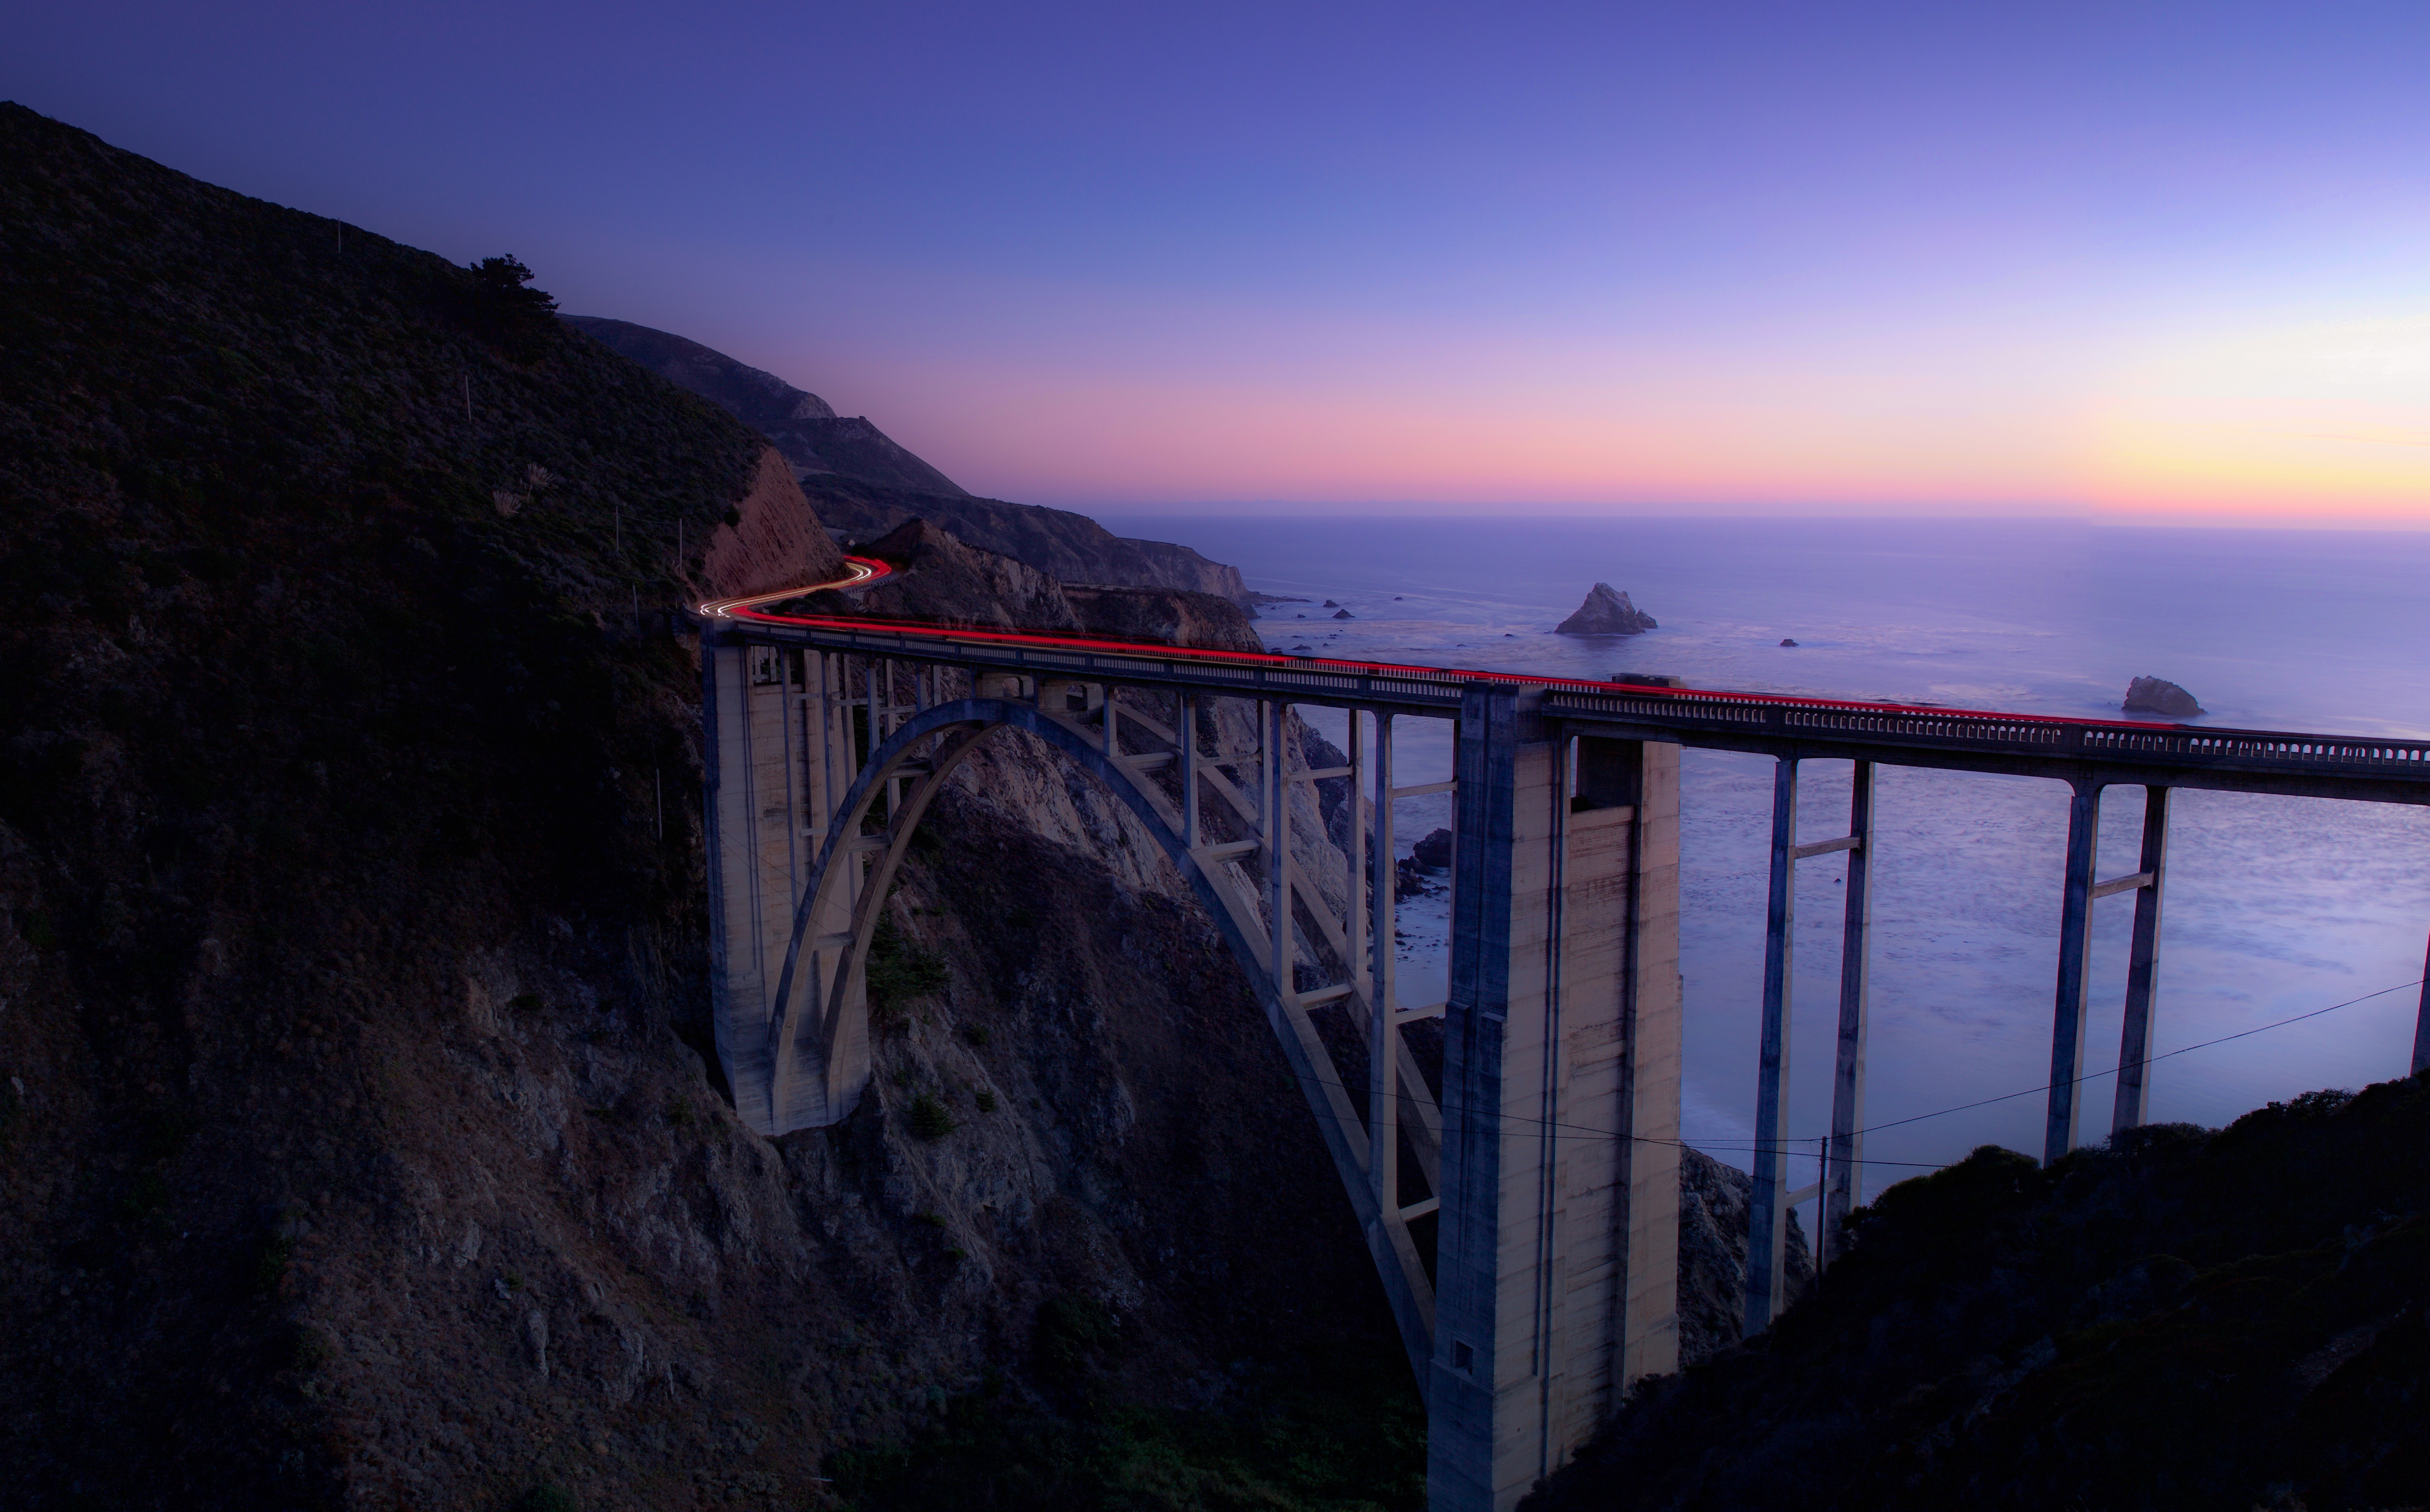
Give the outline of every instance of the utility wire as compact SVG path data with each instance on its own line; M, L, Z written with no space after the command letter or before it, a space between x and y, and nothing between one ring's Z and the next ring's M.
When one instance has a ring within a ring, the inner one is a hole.
M2422 986L2423 978L2409 981L2322 1008L2146 1058L2141 1064L2147 1067L2155 1062L2318 1017L2409 988ZM1866 1134L2049 1090L2062 1085L2071 1086L2118 1073L2122 1067L2076 1077L2068 1083L2053 1083L1868 1127L1859 1133Z
M2299 1022L2423 984L2422 977L2314 1010L2145 1058L2146 1065ZM1499 1113L1500 1121L1571 1132L1556 1134L1554 1138L1642 1142L1684 1149L1707 1147L1685 1141L1627 1135L1614 1130ZM2075 1085L2118 1073L2119 1067L2072 1079L2070 1083L2051 1083L1867 1127L1858 1136L2047 1091L2060 1085ZM1790 1140L1771 1149L1750 1141L1706 1141L1711 1148L1795 1155L1805 1153L1795 1146L1829 1140L1828 1135ZM1352 1096L1372 1096L1372 1089L1317 1077L1304 1077L1293 1071L1292 1080L1340 1090ZM1897 1161L1865 1158L1848 1164L1893 1166L1933 1170L1947 1169L1948 1163ZM1387 1095L1414 1106L1419 1099L1398 1090ZM1470 1110L1437 1104L1440 1112L1465 1112Z

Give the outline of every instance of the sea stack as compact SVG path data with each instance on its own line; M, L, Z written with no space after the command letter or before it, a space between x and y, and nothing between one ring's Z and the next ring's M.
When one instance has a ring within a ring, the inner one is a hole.
M2167 680L2146 676L2138 676L2132 679L2122 706L2124 712L2157 714L2172 718L2186 718L2203 715L2205 711L2191 694L2180 686Z
M1627 594L1599 581L1589 592L1579 609L1557 626L1555 633L1569 635L1632 635L1657 627L1655 618L1635 608Z

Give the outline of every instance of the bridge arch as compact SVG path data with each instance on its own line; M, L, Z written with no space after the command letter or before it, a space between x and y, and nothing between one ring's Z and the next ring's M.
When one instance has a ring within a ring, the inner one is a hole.
M1548 719L1538 697L1479 680L1166 657L1147 648L1011 644L993 635L774 620L765 625L704 627L702 668L716 1048L743 1122L766 1136L834 1123L868 1084L870 1056L864 975L880 907L940 788L994 730L1020 728L1100 782L1178 869L1240 963L1327 1146L1428 1406L1430 1495L1443 1512L1505 1512L1590 1434L1633 1378L1675 1369L1678 1196L1677 745L1643 733ZM1450 988L1445 1003L1404 1007L1395 993L1394 806L1433 793L1450 794L1456 818ZM1320 833L1293 811L1307 784L1350 777L1346 898L1293 844ZM1455 721L1452 780L1396 784L1392 722L1405 716ZM1349 710L1347 764L1312 770L1292 736L1293 705ZM1202 751L1198 713L1207 699L1236 700L1257 710L1256 738ZM1361 1106L1314 1012L1340 1013L1367 1046ZM1402 1031L1436 1017L1442 1021L1441 1099ZM1431 1220L1436 1252L1427 1264L1410 1229ZM1178 700L1167 729L1157 697Z
M1216 892L1217 885L1132 773L1115 764L1095 742L1024 700L972 697L934 706L909 718L873 750L837 807L798 904L774 998L769 1031L774 1072L780 1082L798 1072L806 1037L815 1033L817 1055L832 1087L840 1075L850 1016L867 1011L850 989L864 971L876 920L917 826L953 772L995 730L1016 729L1036 737L1099 780L1136 817L1191 887L1262 1000L1273 994L1273 973ZM880 856L853 902L847 944L823 982L808 980L801 960L814 917L838 906L845 872L868 818L890 783L907 779L908 785L890 806ZM806 990L815 994L816 1017L808 1026L798 1022Z
M1339 1072L1301 1015L1289 1012L1269 958L1220 889L1227 886L1212 874L1165 811L1171 801L1106 751L1102 742L1026 698L972 697L945 701L911 714L871 751L834 809L798 900L771 1005L766 1044L770 1108L785 1108L795 1077L822 1075L830 1120L842 1117L866 1084L869 1067L864 969L879 915L916 829L953 772L996 730L1028 733L1094 777L1135 816L1188 883L1242 969L1319 1125L1378 1270L1413 1371L1423 1387L1433 1349L1434 1294L1396 1200L1379 1191L1379 1182L1349 1179L1370 1166L1369 1129L1355 1114ZM819 920L842 914L847 892L851 909L824 977L806 965ZM896 781L907 784L889 808L882 837L860 834L882 794ZM857 888L849 887L857 843L874 839L880 857ZM1184 719L1181 739L1194 743L1193 717ZM1412 1062L1400 1068L1406 1084L1416 1079ZM1269 736L1280 730L1278 705Z

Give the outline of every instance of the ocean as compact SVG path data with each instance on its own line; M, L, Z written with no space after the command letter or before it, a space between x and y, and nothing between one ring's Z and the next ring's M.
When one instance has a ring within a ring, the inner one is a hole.
M2430 534L2103 527L2077 522L1276 518L1105 517L1117 533L1181 542L1240 567L1254 590L1309 601L1269 606L1257 626L1274 650L1574 676L1663 672L1700 686L2113 718L2130 677L2158 675L2192 690L2212 724L2430 739ZM2183 791L2174 803L2155 1030L2156 1055L2397 987L2323 1016L2162 1060L2151 1069L2153 1119L2218 1125L2273 1099L2400 1076L2407 1067L2430 922L2430 815L2406 806ZM2039 1155L2042 1093L1942 1113L2047 1081L2068 793L2059 782L1883 767L1879 773L1867 1125L1868 1191L1990 1142ZM1743 1170L1752 1138L1772 782L1769 757L1689 750L1683 757L1683 960L1688 1012L1684 1129L1689 1141ZM1840 920L1837 869L1825 858L1800 866L1788 1135L1807 1141L1827 1130ZM2095 903L2088 1072L2115 1072L2131 901ZM1439 902L1406 906L1400 998L1414 1005L1442 997L1444 922ZM1638 637L1581 640L1550 633L1599 580L1624 590L1660 627ZM1802 839L1845 832L1848 766L1807 762L1801 796ZM2118 787L2104 798L2102 875L2135 871L2142 791ZM1403 720L1395 749L1405 785L1449 776L1448 723ZM1408 800L1395 818L1401 851L1449 816L1445 798ZM2083 1088L2083 1138L2106 1136L2113 1082L2102 1073ZM1304 711L1339 739L1342 716Z

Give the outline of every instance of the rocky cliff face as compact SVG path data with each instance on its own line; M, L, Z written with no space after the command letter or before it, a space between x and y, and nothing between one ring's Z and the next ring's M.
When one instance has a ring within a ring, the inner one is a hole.
M700 585L708 596L738 596L809 583L836 581L846 573L841 552L808 507L776 450L762 450L747 489L712 530L703 559Z
M1742 1339L1752 1186L1751 1176L1691 1148L1683 1150L1680 1259L1681 1366L1698 1365ZM1811 1254L1802 1222L1794 1210L1790 1211L1787 1234L1786 1289L1789 1304L1795 1305L1810 1289L1814 1277Z
M822 517L834 527L864 540L884 533L910 518L924 518L972 544L1025 562L1066 582L1117 586L1169 588L1216 594L1246 608L1251 599L1237 568L1209 561L1191 549L1174 544L1116 537L1094 521L1073 512L968 496L946 498L841 476L807 478L804 483Z

